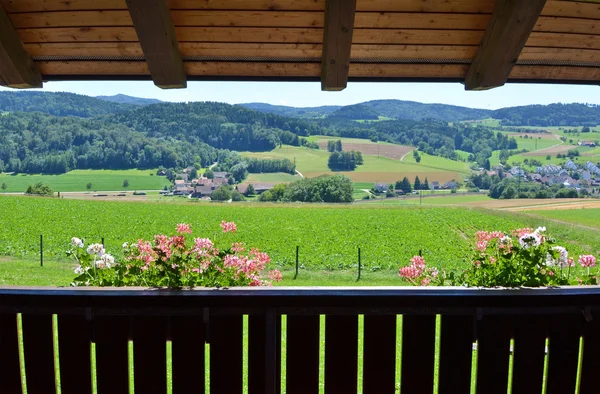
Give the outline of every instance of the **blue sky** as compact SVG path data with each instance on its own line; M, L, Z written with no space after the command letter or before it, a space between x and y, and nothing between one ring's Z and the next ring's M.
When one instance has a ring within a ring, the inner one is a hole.
M231 103L263 102L278 105L286 105L300 107L328 105L347 105L375 99L390 99L409 100L430 103L442 103L479 108L494 109L503 107L533 104L565 103L576 102L600 104L600 86L510 84L488 91L466 92L460 83L350 83L347 89L341 92L320 92L320 83L245 82L188 82L188 88L183 90L162 90L154 86L152 82L120 82L47 82L44 91L64 91L93 96L123 94L140 97L155 98L165 101L215 101Z

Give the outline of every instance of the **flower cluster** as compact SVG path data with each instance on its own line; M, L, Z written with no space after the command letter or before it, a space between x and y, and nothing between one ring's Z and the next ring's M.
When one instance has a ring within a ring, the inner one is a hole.
M399 268L399 276L405 279L414 285L418 285L425 286L430 284L432 280L438 276L438 270L435 268L428 267L424 258L420 256L415 256L410 260L411 264L404 267Z
M524 286L531 287L576 284L600 284L600 275L592 269L596 267L596 257L592 255L580 255L577 261L580 267L576 266L574 258L570 257L566 248L557 244L555 239L547 235L545 227L531 228L519 228L507 233L498 231L478 231L475 235L473 251L471 262L463 272L443 272L439 274L436 269L427 267L424 259L418 256L412 257L410 266L400 267L399 275L414 285L445 284L465 286L492 287L515 287Z
M107 254L102 244L92 244L85 248L83 240L76 238L71 239L71 248L67 253L76 259L79 264L75 271L77 275L72 284L76 286L137 286L178 288L200 286L212 287L255 286L271 285L272 281L278 282L282 280L282 274L277 270L264 274L266 267L270 262L270 257L265 253L253 248L248 251L241 242L233 243L231 247L225 250L217 248L212 240L205 238L186 239L186 234L193 234L190 224L181 223L176 226L176 235L170 236L162 234L155 235L151 241L142 239L136 242L123 244L124 260L117 265L113 256ZM222 221L221 225L224 234L238 231L235 223Z

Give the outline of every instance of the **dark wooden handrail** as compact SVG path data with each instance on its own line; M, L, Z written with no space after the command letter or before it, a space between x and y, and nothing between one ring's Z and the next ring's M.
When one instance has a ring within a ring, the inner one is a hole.
M396 384L401 384L402 393L432 393L434 381L438 381L439 393L468 393L475 378L478 393L506 393L508 383L512 384L513 393L540 393L544 384L548 394L574 392L576 385L582 394L596 392L596 372L600 366L600 286L533 289L420 288L388 287L364 288L249 288L181 290L126 288L0 287L0 393L20 393L24 374L28 393L55 393L55 367L60 367L61 393L92 393L92 370L95 370L98 393L127 393L129 389L128 343L133 343L134 380L137 393L164 393L170 383L174 393L204 393L206 373L210 376L210 393L241 393L244 373L242 363L247 358L248 393L279 393L283 377L287 394L319 392L320 348L324 347L324 393L356 393L359 379L364 393L396 393ZM167 379L166 343L172 345L172 379ZM434 370L435 343L440 343L439 370ZM58 352L53 349L53 318L57 326ZM205 343L210 344L210 366L204 365ZM473 350L477 347L477 374L473 373ZM241 351L246 328L248 346L246 355ZM281 370L281 355L285 354L285 374ZM401 380L396 382L396 368L401 372ZM396 352L401 342L401 362ZM513 358L513 369L509 374L509 360ZM357 368L361 354L362 375ZM25 364L25 373L21 374L20 361ZM362 340L362 352L358 351L359 336ZM319 333L324 323L325 339ZM282 334L286 338L282 354ZM95 353L95 365L90 361Z

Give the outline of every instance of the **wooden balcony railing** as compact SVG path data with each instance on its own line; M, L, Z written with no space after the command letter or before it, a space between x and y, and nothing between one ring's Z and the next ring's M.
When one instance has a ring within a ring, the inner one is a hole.
M25 385L29 394L69 393L135 393L205 393L243 393L246 381L248 393L269 394L284 392L288 394L347 393L383 394L404 393L456 393L506 393L510 384L513 394L532 393L599 393L598 376L600 369L600 287L577 287L546 289L492 290L445 288L291 288L168 291L136 289L27 288L5 287L0 288L0 394L21 393ZM321 333L324 315L324 341ZM204 355L209 343L209 358Z

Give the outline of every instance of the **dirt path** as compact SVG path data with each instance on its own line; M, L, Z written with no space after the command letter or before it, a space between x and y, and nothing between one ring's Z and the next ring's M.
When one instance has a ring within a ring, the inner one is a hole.
M415 150L412 150L408 152L403 155L400 159L401 162L403 162L404 158L409 154L413 152Z

